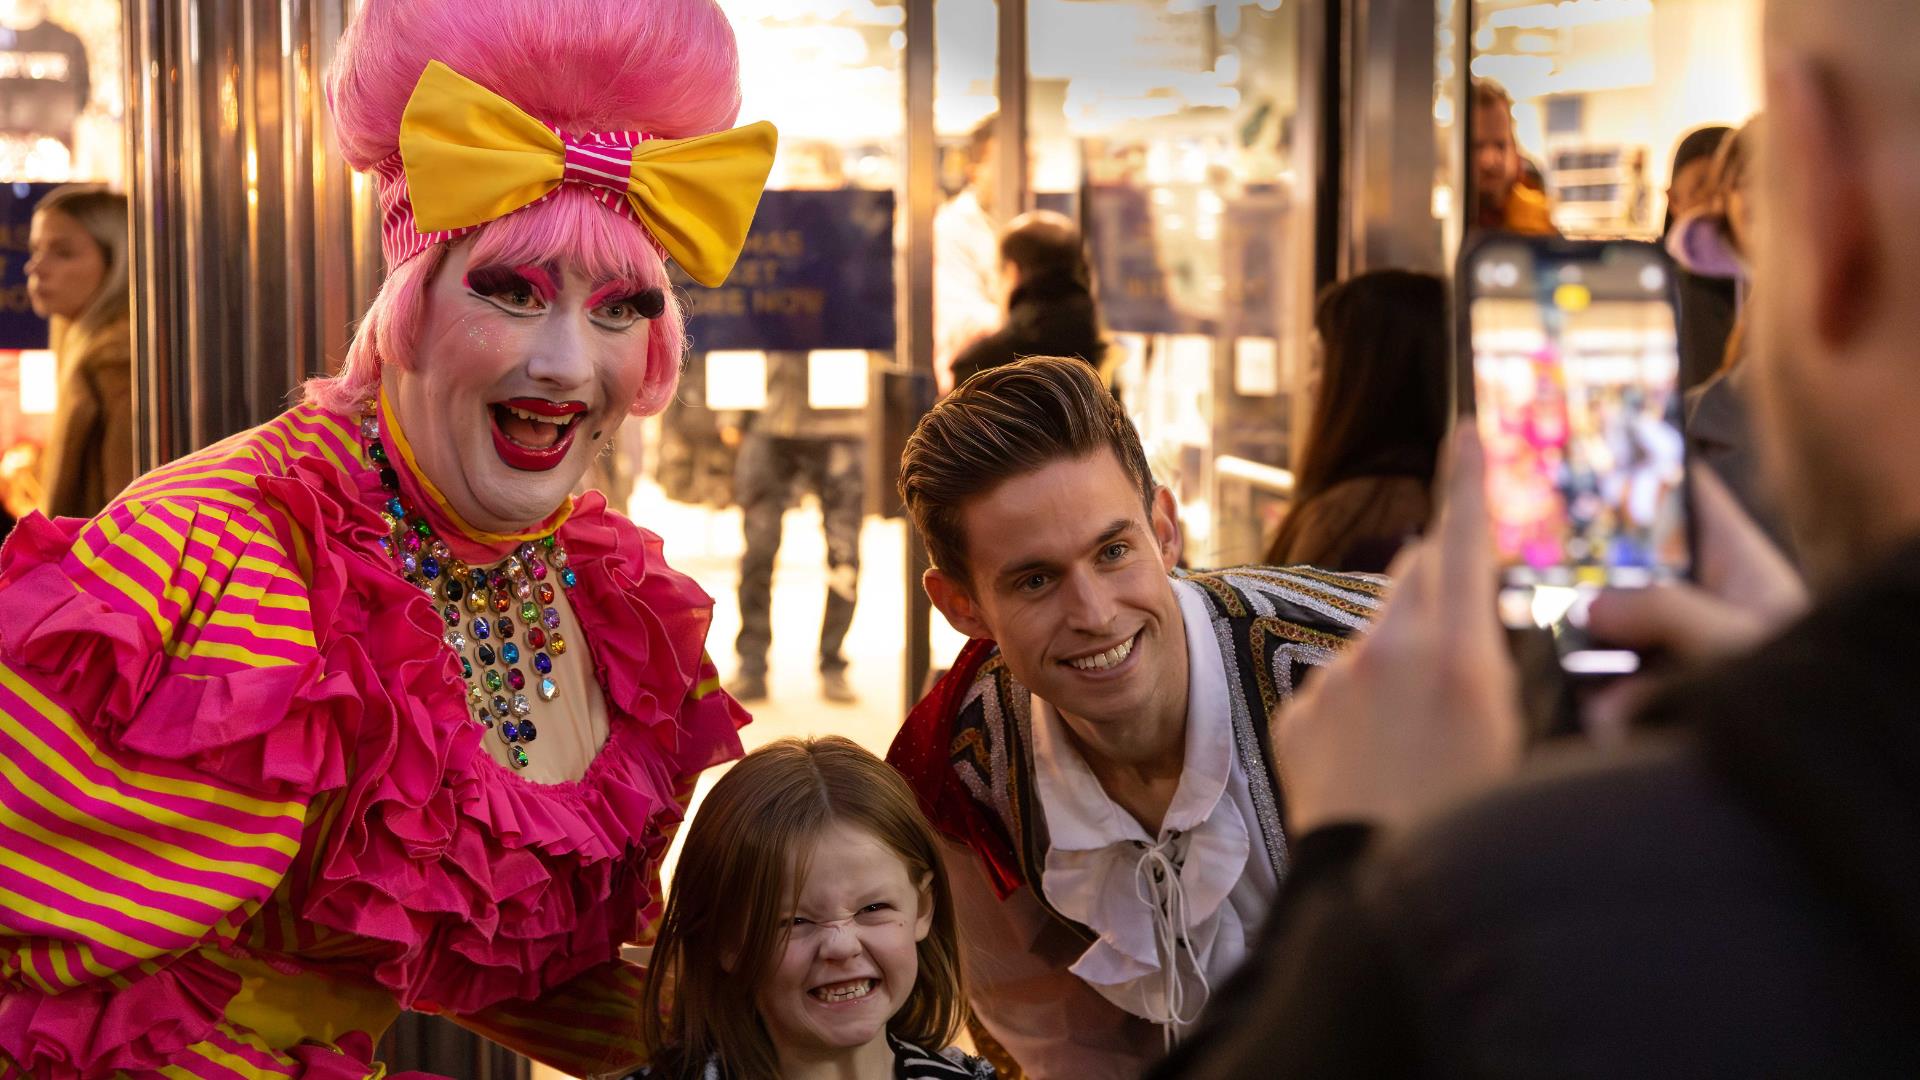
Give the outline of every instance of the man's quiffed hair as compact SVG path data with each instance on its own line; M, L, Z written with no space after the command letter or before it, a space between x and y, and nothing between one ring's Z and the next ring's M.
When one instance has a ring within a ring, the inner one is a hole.
M1151 511L1153 487L1151 472L1137 432L1120 405L1089 365L1075 358L1031 357L1013 364L983 371L966 381L922 418L903 450L898 490L907 510L924 539L932 565L963 581L969 579L960 513L965 503L1007 481L1059 461L1085 459L1104 448L1111 450Z

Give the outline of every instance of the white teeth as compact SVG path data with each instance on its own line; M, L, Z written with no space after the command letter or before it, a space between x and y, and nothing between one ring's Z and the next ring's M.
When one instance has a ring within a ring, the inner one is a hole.
M864 979L847 984L836 989L817 988L813 993L826 1002L834 1003L863 998L872 992L875 982L871 979Z
M1130 638L1120 644L1104 652L1093 656L1070 660L1071 666L1084 671L1094 671L1105 670L1117 665L1126 659L1130 652L1134 642L1134 638Z
M572 417L558 417L544 415L509 405L500 406L513 415L529 421L564 426Z

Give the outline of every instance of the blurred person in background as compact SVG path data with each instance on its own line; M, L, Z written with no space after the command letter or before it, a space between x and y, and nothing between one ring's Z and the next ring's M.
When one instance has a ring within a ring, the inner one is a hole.
M1912 63L1920 10L1908 0L1768 1L1765 22L1767 128L1757 148L1754 320L1748 345L1764 469L1781 492L1816 591L1811 609L1793 574L1707 472L1695 480L1700 583L1608 592L1593 603L1589 629L1600 642L1661 652L1685 665L1662 682L1616 683L1591 719L1634 719L1616 746L1577 748L1522 769L1511 664L1501 644L1478 442L1463 430L1434 537L1400 562L1394 595L1370 634L1306 686L1275 732L1295 846L1290 890L1255 966L1163 1075L1193 1078L1260 1076L1912 1076L1920 1048L1920 888L1912 857L1920 838L1920 510L1920 308L1910 297L1920 238L1920 67Z
M1736 305L1736 288L1731 279L1696 273L1683 265L1677 266L1675 289L1678 306L1678 333L1683 393L1705 381L1720 365L1732 327ZM1671 237L1677 222L1709 207L1713 202L1714 161L1733 128L1717 125L1694 129L1682 139L1675 151L1667 195L1667 208L1661 235L1663 244Z
M998 230L995 224L996 115L988 115L970 132L966 152L966 184L955 196L940 207L934 216L934 368L938 392L943 395L957 385L952 369L955 358L972 342L993 332L1002 323L1002 291L998 279Z
M70 185L51 190L36 206L30 227L27 291L34 313L51 321L50 344L57 358L57 404L42 467L45 513L57 517L92 517L134 477L128 260L128 206L126 197L97 186Z
M1106 351L1083 240L1072 220L1057 212L1040 210L1018 216L1000 239L998 280L1003 293L1004 323L996 331L966 347L952 363L953 379L956 385L978 372L1036 354L1080 358L1098 371Z
M1368 272L1325 289L1314 312L1321 362L1311 418L1296 475L1294 498L1264 561L1270 565L1310 565L1329 570L1383 573L1403 543L1424 531L1432 511L1430 491L1440 447L1448 423L1449 349L1446 287L1438 277L1400 270Z
M854 615L859 583L859 542L864 510L863 449L867 423L859 408L815 408L810 399L810 357L806 351L768 351L765 407L748 423L739 412L722 412L719 422L722 442L739 450L733 490L742 509L745 540L738 590L741 627L736 639L738 670L729 688L735 699L750 704L768 699L768 657L773 638L772 583L784 521L797 481L818 497L827 550L828 582L819 642L818 663L822 699L838 704L852 704L857 698L847 678L843 645Z
M1476 79L1472 87L1473 116L1471 161L1476 227L1532 235L1555 235L1558 231L1552 223L1543 181L1524 182L1525 165L1515 140L1512 97L1499 83L1486 79Z
M1680 268L1682 377L1697 379L1685 396L1686 429L1690 452L1724 482L1742 507L1783 551L1793 552L1790 532L1778 506L1762 482L1751 414L1751 377L1743 359L1755 224L1750 193L1751 168L1761 120L1756 117L1721 143L1710 166L1707 192L1702 203L1678 217L1666 243ZM1687 280L1721 283L1734 298L1733 319L1722 338L1688 336Z

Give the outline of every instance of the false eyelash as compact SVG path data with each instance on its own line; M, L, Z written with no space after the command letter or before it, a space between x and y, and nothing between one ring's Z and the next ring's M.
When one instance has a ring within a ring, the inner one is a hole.
M515 270L501 266L471 267L463 277L463 284L473 292L489 297L518 288L524 288L537 297L540 291Z
M659 287L645 289L626 298L634 304L640 316L649 320L658 318L664 313L665 307L664 291Z

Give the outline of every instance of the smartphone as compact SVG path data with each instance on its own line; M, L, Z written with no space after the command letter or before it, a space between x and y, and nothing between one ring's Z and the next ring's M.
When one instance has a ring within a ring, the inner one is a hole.
M1500 618L1510 628L1536 627L1551 631L1563 670L1576 675L1619 675L1639 669L1639 655L1593 642L1586 633L1587 607L1602 589L1642 587L1690 576L1693 560L1671 262L1655 245L1628 241L1575 241L1496 235L1483 237L1463 255L1460 279L1468 376L1462 386L1486 450L1488 501L1500 571Z

